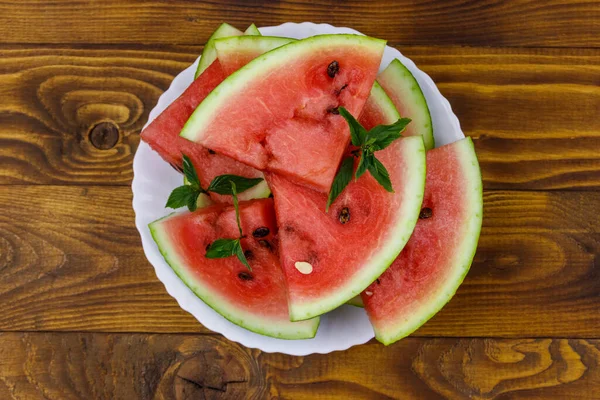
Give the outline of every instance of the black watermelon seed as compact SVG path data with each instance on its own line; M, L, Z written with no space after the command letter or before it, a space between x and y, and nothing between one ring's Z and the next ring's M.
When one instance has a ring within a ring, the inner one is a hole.
M205 250L208 252L211 246L211 243L210 243L206 245Z
M245 281L249 281L253 279L253 277L249 272L243 271L239 273L238 272L238 276L241 280Z
M216 152L214 150L210 149L208 149L209 154L216 154Z
M329 77L334 78L335 76L339 71L339 64L338 62L334 60L335 61L331 62L327 68L327 73Z
M432 217L432 209L427 207L422 209L419 215L419 219L427 219L431 217Z
M338 216L339 221L341 224L345 224L350 221L350 213L348 207L343 207L345 208L342 208Z
M334 91L335 95L338 96L339 96L344 89L348 87L348 84L344 84L340 89Z
M245 251L244 252L244 256L245 256L247 260L249 260L253 258L253 254L251 250L247 250Z
M332 107L327 109L327 112L334 115L339 115L339 112L338 107Z
M376 280L377 284L381 284L381 282L379 278L377 279Z
M269 241L265 240L259 240L258 243L269 250L273 249Z
M267 236L270 232L269 228L265 227L260 227L255 230L254 229L253 236L256 238L262 238Z

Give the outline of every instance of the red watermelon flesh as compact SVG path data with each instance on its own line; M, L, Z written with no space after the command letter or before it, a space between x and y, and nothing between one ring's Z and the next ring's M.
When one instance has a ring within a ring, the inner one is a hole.
M288 44L257 58L228 78L200 104L182 131L180 135L259 169L279 173L295 181L310 185L320 191L328 191L343 153L349 140L349 131L346 122L331 111L342 105L355 115L359 115L368 96L379 66L385 43L376 39L353 35L322 35Z
M188 88L141 132L141 138L160 154L163 159L178 168L182 167L182 153L192 157L196 151L203 149L198 145L179 137L179 132L198 104L226 77L219 63L215 61L198 79L194 80Z
M289 321L285 281L280 267L276 241L277 227L271 198L240 203L240 215L243 231L246 236L241 242L252 271L250 271L235 257L211 259L205 257L206 247L218 238L234 238L239 236L234 207L224 205L215 205L191 213L187 212L171 215L150 224L152 235L165 259L181 279L207 304L232 322L252 331L270 336L291 339L309 338L314 336L318 325L318 319L296 323ZM252 234L257 228L267 228L269 233L256 239Z
M166 161L180 169L182 165L182 154L188 155L195 167L202 187L206 188L215 177L222 174L233 174L250 178L263 177L262 173L251 167L220 154L213 152L202 146L182 138L179 134L185 123L196 107L226 76L217 60L215 61L165 110L147 127L141 132L141 138ZM214 201L231 204L231 196L225 196L214 193L209 194ZM255 196L256 192L248 191L240 194L240 199L245 200Z
M421 137L411 137L398 140L384 150L377 152L377 157L386 166L396 193L388 193L368 172L357 181L352 181L330 207L329 212L325 213L327 194L296 184L278 174L267 173L266 176L274 196L279 231L281 262L287 283L291 320L300 320L321 314L337 307L361 292L387 268L396 257L408 239L418 217L423 193L425 174L425 150ZM377 124L396 122L398 114L390 100L379 86L375 84L361 121L368 129ZM305 274L297 268L297 262L304 262L312 265L312 273ZM344 214L350 217L344 221Z
M476 157L470 137L427 152L427 176L421 216L410 239L402 252L386 272L361 295L378 340L387 345L411 333L433 316L452 296L462 281L470 266L475 252L481 225L482 210L481 179Z

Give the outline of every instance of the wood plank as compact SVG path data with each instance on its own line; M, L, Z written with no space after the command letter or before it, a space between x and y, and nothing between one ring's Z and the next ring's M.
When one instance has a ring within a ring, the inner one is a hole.
M450 102L464 132L474 139L481 166L485 189L547 190L552 189L600 189L600 122L600 53L576 50L565 52L555 49L518 49L422 48L409 47L404 52L432 77L442 93Z
M174 335L63 333L5 333L0 336L0 394L3 399L114 399L262 399L267 398L290 399L501 399L597 399L600 395L600 341L577 339L441 339L409 338L388 347L373 342L347 351L298 357L250 350L216 335Z
M129 185L132 177L132 160L139 141L139 131L147 119L149 111L174 77L194 60L201 48L185 46L87 46L83 48L7 46L0 52L0 184ZM578 49L506 49L439 47L401 47L402 51L433 77L454 108L466 134L474 138L483 173L484 186L489 189L545 190L550 189L600 189L600 109L600 50ZM119 128L115 146L101 151L90 142L90 131L103 121Z
M598 3L578 0L557 0L541 2L526 0L503 2L488 0L473 2L464 0L416 2L412 1L343 2L295 0L285 0L276 2L232 0L216 2L210 1L138 1L123 3L116 0L79 2L76 6L65 0L28 0L17 2L4 2L0 4L0 42L7 43L143 43L203 44L220 22L226 21L243 29L254 21L260 26L276 25L289 21L296 22L311 21L355 28L366 34L384 38L390 41L422 45L547 46L578 47L600 47L600 39L597 34L600 28L600 13Z
M4 186L0 193L0 303L4 305L0 318L0 331L39 331L178 332L207 332L193 318L178 308L176 302L168 296L143 255L133 220L130 189L123 187L25 186ZM600 338L600 192L525 192L491 191L484 194L484 223L479 248L472 268L456 297L435 317L417 332L417 336L488 337L559 337Z

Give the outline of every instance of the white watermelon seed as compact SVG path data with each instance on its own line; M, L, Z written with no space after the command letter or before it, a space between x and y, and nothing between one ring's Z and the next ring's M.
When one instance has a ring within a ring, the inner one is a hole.
M301 273L306 275L312 273L313 269L313 267L310 263L302 261L298 261L300 262L295 262L295 268Z
M365 291L365 294L368 296L372 296L373 294L373 293L369 291Z

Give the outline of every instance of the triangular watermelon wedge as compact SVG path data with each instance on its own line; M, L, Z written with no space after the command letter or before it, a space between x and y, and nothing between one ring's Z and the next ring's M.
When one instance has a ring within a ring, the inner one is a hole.
M426 322L449 301L468 272L475 253L482 222L482 184L477 158L470 137L427 152L427 176L421 214L411 238L402 252L387 271L361 295L378 340L385 344L390 344L410 334Z
M377 157L385 166L389 172L395 193L389 193L369 174L364 175L356 181L351 182L325 213L327 195L304 186L298 185L279 175L269 173L265 174L273 192L279 230L281 262L288 286L290 318L295 321L314 317L336 308L357 295L386 270L402 249L409 238L418 218L423 194L425 178L425 150L421 136L398 139L384 150L377 152ZM375 84L360 120L367 130L378 124L390 124L396 122L399 116L389 98L379 85Z
M256 168L282 174L295 181L310 185L323 192L328 191L346 146L349 141L349 130L344 120L335 114L337 106L343 106L354 115L360 114L375 79L386 41L357 35L321 35L293 42L265 54L257 58L230 76L198 106L181 132L181 136Z
M187 286L208 305L232 322L251 331L265 335L285 339L303 339L315 337L319 322L318 318L300 322L289 322L285 282L280 266L276 241L277 228L271 198L240 203L240 214L242 229L246 236L242 241L242 246L253 271L249 271L236 257L210 259L205 257L206 247L215 240L221 238L234 238L239 235L236 221L235 210L232 206L214 205L192 213L186 212L168 216L150 224L151 233L166 261ZM260 227L261 231L260 238L253 235Z
M179 134L185 123L196 107L207 95L227 77L218 59L211 64L209 68L188 87L185 92L142 131L141 138L160 154L163 159L181 170L182 154L189 156L197 171L201 185L206 188L215 176L225 174L232 174L250 178L263 177L262 173L251 167L185 139L181 138ZM219 55L225 59L228 71L239 68L257 56L292 40L279 38L248 36L247 38L255 38L251 47L244 41L224 39L213 40L213 51L217 54L216 42L220 42ZM245 200L268 197L270 193L267 183L263 181L251 189L240 194L240 199ZM224 196L211 192L210 197L215 201L231 204L231 196Z

